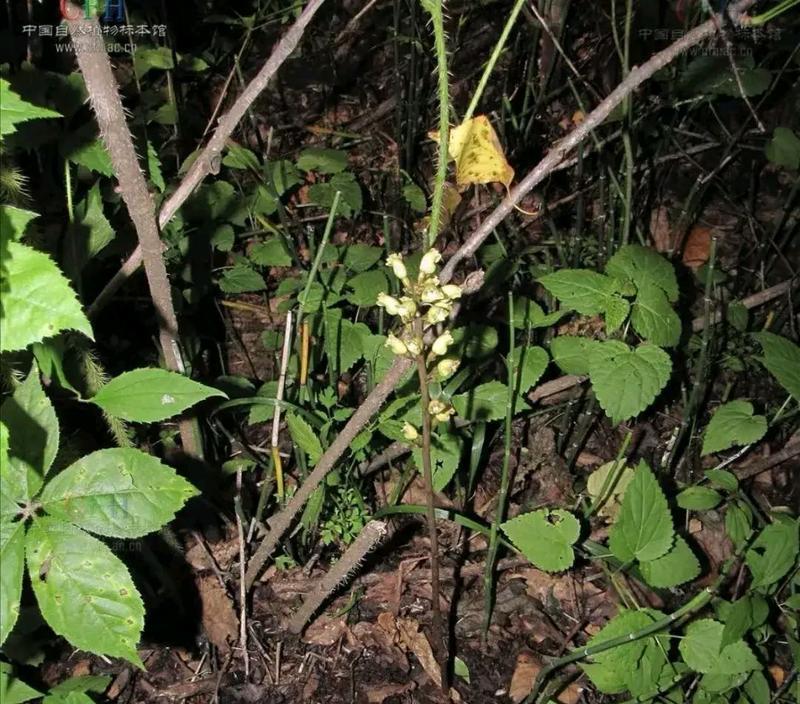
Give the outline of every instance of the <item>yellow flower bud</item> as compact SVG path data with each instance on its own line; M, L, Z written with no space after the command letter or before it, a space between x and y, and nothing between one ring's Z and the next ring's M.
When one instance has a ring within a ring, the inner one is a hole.
M435 416L446 411L447 405L438 399L434 399L429 402L428 411L430 415Z
M402 433L405 439L412 442L416 440L419 436L417 429L409 423L405 422L402 428Z
M407 323L416 315L417 309L417 305L412 298L404 296L400 298L397 316L398 314L403 322Z
M395 276L402 281L407 280L407 271L401 255L397 253L391 253L386 260L386 266L391 267Z
M434 303L441 300L444 296L438 284L438 277L435 276L426 281L420 297L423 303Z
M448 348L454 341L454 340L450 331L444 331L434 342L430 348L434 356L442 356L446 354Z
M450 416L454 415L455 411L453 407L448 407L447 409L435 415L434 419L439 422L445 422L449 420Z
M438 380L443 381L451 376L460 367L460 360L450 357L452 358L443 358L437 363L436 370L436 376Z
M390 333L387 338L385 345L393 351L397 355L404 355L408 353L408 348L406 344L401 340L394 335L395 334Z
M446 284L441 287L442 294L449 300L454 300L460 298L462 294L462 290L460 286L453 284Z
M379 307L383 307L391 315L398 315L400 310L400 304L397 299L382 292L378 294L376 303Z
M418 356L422 350L422 342L419 338L415 338L406 342L407 349L409 353L414 356Z
M426 314L426 321L428 325L434 325L444 321L448 318L450 311L450 306L448 301L444 305L438 304L431 307Z
M420 263L420 274L429 275L434 274L436 270L436 264L443 258L437 249L433 248L424 253Z

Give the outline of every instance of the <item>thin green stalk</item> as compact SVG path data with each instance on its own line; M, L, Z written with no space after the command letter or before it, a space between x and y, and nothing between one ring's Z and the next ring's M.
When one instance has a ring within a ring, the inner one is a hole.
M520 12L525 4L525 0L517 0L508 18L501 34L485 67L478 85L465 114L462 120L465 122L471 118L477 108L478 104L487 85L492 72L504 48L513 27Z
M432 201L430 221L427 233L426 247L432 247L436 242L441 224L444 187L447 174L449 149L449 81L447 63L446 40L443 17L442 0L421 0L422 5L431 16L434 35L434 43L437 60L438 92L439 106L439 126L438 159Z
M768 22L787 11L800 2L800 0L784 0L780 4L760 15L750 17L747 24L754 27L762 25Z
M509 482L509 466L511 450L512 422L513 418L516 383L516 372L514 362L514 347L515 349L513 294L509 290L508 297L509 323L509 350L507 359L508 385L508 399L505 416L504 437L504 455L501 473L501 483L489 538L488 554L485 562L484 579L484 613L483 636L485 642L491 621L494 590L494 574L497 557L498 547L499 527L504 518Z
M335 194L323 235L322 241L318 247L305 287L298 301L299 305L298 320L298 329L300 322L300 318L311 286L319 269L323 254L333 228L333 224L336 214L341 196L341 192L337 190Z
M598 510L603 506L611 495L626 465L624 457L632 438L632 432L628 432L620 448L614 461L614 467L608 474L595 501L591 504L585 512L584 517L588 519Z
M448 658L446 652L440 603L439 550L433 490L431 454L431 416L429 410L430 398L428 388L428 375L424 356L420 353L416 359L416 363L420 387L420 399L422 419L422 445L421 449L426 496L426 516L431 550L430 561L432 601L432 645L441 669L443 691L448 692L447 677L447 669ZM422 336L421 319L416 319L416 334Z

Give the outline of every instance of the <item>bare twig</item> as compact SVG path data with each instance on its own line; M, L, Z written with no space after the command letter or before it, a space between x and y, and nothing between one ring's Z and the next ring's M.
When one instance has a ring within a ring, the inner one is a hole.
M85 19L83 10L70 3L67 16L79 18L67 20L78 64L85 81L90 102L96 115L102 140L109 154L119 186L120 193L127 207L139 241L138 250L143 261L151 298L158 318L160 342L167 368L183 374L184 368L178 341L178 325L171 293L171 288L162 255L162 245L155 216L155 206L141 170L99 24L95 18ZM194 424L184 419L180 424L181 440L185 453L196 456L201 456L202 446Z
M440 273L440 282L445 283L451 279L457 266L466 259L473 256L483 242L530 190L543 181L563 160L569 152L579 144L610 115L614 108L640 85L682 53L715 33L715 23L709 20L688 33L669 47L655 55L640 67L633 68L627 78L565 138L559 142L482 223L450 259ZM279 541L314 490L333 467L354 438L380 408L399 380L410 369L411 360L398 357L382 381L376 386L349 420L340 434L323 455L312 473L301 486L288 505L271 520L271 530L251 559L246 576L247 586L251 586ZM755 4L756 0L742 0L728 10L734 21L739 22L743 11ZM576 376L576 384L582 379Z
M310 0L294 24L280 40L261 69L244 90L227 113L220 119L218 126L208 143L196 159L178 187L162 206L158 220L159 227L163 228L186 200L207 175L218 173L222 152L228 139L241 119L300 41L308 24L325 0ZM88 314L92 316L97 313L132 274L137 271L143 260L143 252L140 244L88 308ZM79 16L83 15L82 9Z

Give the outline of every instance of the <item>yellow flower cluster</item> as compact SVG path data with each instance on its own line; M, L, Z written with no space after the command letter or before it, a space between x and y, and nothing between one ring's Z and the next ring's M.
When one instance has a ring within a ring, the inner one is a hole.
M455 300L461 297L462 289L456 284L440 284L436 268L442 258L439 250L432 248L425 253L420 261L419 274L416 281L411 281L401 254L393 253L387 257L386 264L401 282L404 289L403 295L397 298L381 292L377 299L377 305L383 308L391 315L398 316L404 324L404 329L400 336L389 334L386 344L395 354L416 357L422 353L424 345L419 331L445 321L449 317ZM443 357L454 340L450 332L446 331L435 339L430 348L428 359ZM451 375L458 366L458 360L442 359L437 366L436 375L443 379ZM422 320L422 325L413 325L418 320Z

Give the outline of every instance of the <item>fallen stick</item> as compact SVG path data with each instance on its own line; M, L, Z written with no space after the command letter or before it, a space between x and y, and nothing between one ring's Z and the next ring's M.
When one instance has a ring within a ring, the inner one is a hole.
M715 17L693 29L667 48L652 57L640 67L634 67L625 79L567 137L558 142L539 163L508 195L453 255L441 271L440 280L444 284L451 279L459 263L474 255L481 244L526 195L558 166L568 153L583 141L597 127L640 85L684 52L714 34L717 26ZM401 377L412 365L407 358L397 358L383 380L371 391L331 445L323 454L311 475L307 478L289 503L270 520L270 530L249 562L246 578L248 588L252 585L281 538L314 490L334 466L351 441L379 410ZM754 4L757 0L742 0L727 10L735 23L741 23L742 12Z

